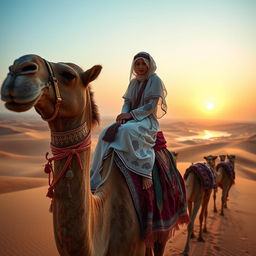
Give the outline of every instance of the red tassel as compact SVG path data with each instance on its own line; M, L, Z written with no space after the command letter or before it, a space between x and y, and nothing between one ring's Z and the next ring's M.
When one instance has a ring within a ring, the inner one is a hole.
M49 187L48 191L46 195L47 197L52 198L54 197L54 194L53 187Z
M45 164L44 172L48 174L52 172L52 167L50 163L49 162Z

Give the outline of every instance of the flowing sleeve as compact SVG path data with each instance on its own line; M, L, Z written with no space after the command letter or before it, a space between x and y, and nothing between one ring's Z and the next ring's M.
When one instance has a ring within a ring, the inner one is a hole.
M131 108L131 104L130 100L126 99L125 98L124 103L122 107L121 113L129 113Z
M154 116L159 119L160 118L166 114L167 110L167 106L165 98L166 98L167 92L164 84L160 78L155 74L149 79L149 83L147 86L145 90L145 95L144 97L146 101L153 98L157 98L158 99L157 104L156 111L154 112Z
M152 98L148 100L146 104L138 108L133 110L130 112L134 120L139 121L143 120L144 119L150 115L156 112L156 110L158 103L159 98Z

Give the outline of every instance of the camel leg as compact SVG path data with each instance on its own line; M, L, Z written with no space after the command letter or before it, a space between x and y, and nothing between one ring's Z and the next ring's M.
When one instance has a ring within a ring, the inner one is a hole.
M187 235L186 244L183 252L183 256L188 256L189 250L189 244L192 231L194 226L194 222L198 211L200 207L202 199L202 195L200 195L194 203L193 211L190 217L190 221L187 227Z
M223 186L222 196L221 201L222 201L221 208L221 214L219 215L224 216L224 207L227 197L228 191L228 187L227 186Z
M211 191L209 191L204 194L201 210L199 218L200 226L200 228L198 240L200 242L205 242L202 236L202 231L203 221L205 214L205 213L207 210L208 204L210 197ZM205 227L206 229L206 225L205 223ZM206 215L207 217L207 214Z
M214 212L217 212L216 201L217 188L215 189L214 190L213 196L214 204Z
M192 207L192 201L188 201L187 203L188 207L189 216L191 219ZM195 236L193 227L192 229L190 238L194 238Z
M228 198L230 189L232 185L233 184L229 184L228 191L227 189L227 194L224 206L224 208L228 208L227 205Z
M204 227L203 232L207 233L208 232L207 229L207 224L208 210L208 205L210 198L212 190L211 192L210 190L209 194L205 194L206 200L205 198L206 202L206 205L204 215Z

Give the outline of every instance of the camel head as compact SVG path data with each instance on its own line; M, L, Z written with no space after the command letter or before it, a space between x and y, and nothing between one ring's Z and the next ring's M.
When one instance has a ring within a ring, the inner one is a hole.
M85 121L85 109L87 105L87 100L89 97L92 109L92 122L98 121L97 108L93 101L88 95L93 96L88 85L92 81L97 78L102 68L100 65L93 66L92 68L84 72L81 68L74 64L70 63L51 63L36 55L26 55L17 59L9 68L9 72L3 83L1 90L1 97L4 102L7 109L17 112L23 112L35 107L36 111L49 123L50 128L61 130L64 122L67 126L67 119L70 126L75 126L79 125L77 119L79 116L80 122Z
M219 155L220 161L223 162L225 161L226 157L226 155Z
M227 157L230 163L231 162L233 165L235 162L236 156L234 155L227 155Z
M204 158L207 162L207 164L213 168L215 168L215 161L217 158L217 156L209 155L207 156L204 157Z

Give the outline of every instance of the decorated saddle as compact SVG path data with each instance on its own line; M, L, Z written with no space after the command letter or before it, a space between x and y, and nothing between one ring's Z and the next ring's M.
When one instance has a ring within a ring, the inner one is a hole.
M217 187L216 183L216 179L215 175L211 169L207 164L203 163L197 163L190 166L190 167L186 169L186 171L184 175L184 179L186 180L189 174L192 172L198 177L202 186L204 190L212 189Z
M136 174L126 169L124 164L117 154L115 154L114 160L116 164L120 169L124 176L128 185L139 221L141 229L141 234L146 244L146 246L152 248L155 242L165 243L173 234L175 230L179 228L178 225L190 222L186 210L186 195L184 183L182 177L177 169L173 156L166 148L166 142L161 131L157 136L156 146L154 147L156 158L152 173L153 185L150 189L144 190L142 188L142 176Z
M217 172L219 170L217 169L223 168L227 174L230 178L231 180L232 178L234 184L235 177L235 173L233 165L229 162L223 162L219 163L216 167Z

